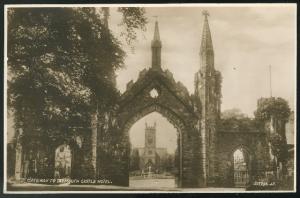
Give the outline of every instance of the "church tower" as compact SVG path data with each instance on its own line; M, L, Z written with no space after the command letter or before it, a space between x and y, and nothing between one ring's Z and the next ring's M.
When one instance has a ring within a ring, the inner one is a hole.
M217 176L216 152L217 132L217 124L220 117L221 93L221 75L219 71L215 70L214 63L214 52L211 34L208 20L209 14L207 11L203 11L204 21L202 33L202 37L199 56L200 56L200 67L199 71L195 74L195 93L196 97L200 100L202 108L201 117L201 126L202 148L202 163L204 175L204 180L205 178L207 184L214 182L214 177Z
M150 165L152 168L152 170L154 170L154 166L156 163L156 124L155 122L153 126L149 126L146 122L145 125L145 145L144 162L145 166L143 166L147 169Z

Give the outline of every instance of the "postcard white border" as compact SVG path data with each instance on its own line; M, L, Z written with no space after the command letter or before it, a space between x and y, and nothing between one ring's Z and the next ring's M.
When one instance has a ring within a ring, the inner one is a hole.
M7 123L7 57L7 8L22 8L26 7L31 8L36 7L51 7L55 8L60 7L207 7L253 7L294 7L296 16L295 25L295 35L297 40L297 3L277 3L279 4L263 3L241 4L237 3L233 4L234 3L214 3L210 4L206 3L183 3L181 4L14 4L4 5L4 156L4 174L3 192L6 194L66 194L70 193L77 194L122 194L151 193L288 193L292 193L296 192L296 186L297 181L296 178L297 172L296 159L297 151L296 147L297 133L297 111L297 58L296 57L295 73L295 81L294 99L295 103L294 110L294 176L294 190L280 191L201 191L201 187L197 190L192 190L187 191L187 189L175 191L150 191L144 190L140 191L130 190L125 191L119 190L113 190L111 191L106 189L97 191L7 191ZM297 55L297 42L295 42L295 58Z

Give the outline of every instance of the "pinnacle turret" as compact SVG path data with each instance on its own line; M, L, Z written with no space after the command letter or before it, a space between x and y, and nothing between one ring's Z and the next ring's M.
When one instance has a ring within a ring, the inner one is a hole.
M209 14L207 11L203 11L204 19L204 23L203 27L201 44L200 51L201 67L204 68L209 68L207 67L213 68L214 66L214 55L213 46L210 29L209 27L208 18Z
M156 20L155 25L154 36L152 42L151 41L152 55L152 68L155 69L161 69L161 50L162 44L160 40L159 30L158 23Z
M158 21L156 21L155 23L154 38L153 36L152 46L155 46L153 45L157 46L161 46L160 36L159 32Z

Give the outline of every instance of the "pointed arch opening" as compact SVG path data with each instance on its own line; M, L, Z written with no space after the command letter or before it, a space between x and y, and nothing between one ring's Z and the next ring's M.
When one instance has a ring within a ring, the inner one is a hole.
M67 144L63 144L59 146L58 146L55 151L55 168L54 177L57 179L62 179L67 178L65 179L70 179L71 175L72 155L72 154L70 146Z
M129 169L129 186L136 188L174 188L178 187L179 169L179 161L178 144L179 146L178 130L164 117L159 113L153 112L143 117L133 124L129 131L130 150Z
M183 161L183 155L182 153L183 147L182 143L183 139L182 135L186 129L185 130L185 125L183 121L181 121L179 117L170 110L159 105L152 105L145 108L141 110L142 111L137 112L126 121L124 125L123 132L127 137L128 144L132 148L130 137L130 131L134 124L141 120L144 122L143 118L153 113L164 119L165 123L168 123L168 125L173 127L173 131L170 133L176 133L176 143L172 145L173 147L173 156L170 156L171 163L173 166L169 172L169 178L174 178L174 181L170 181L174 183L173 187L182 187ZM148 177L149 172L153 174L156 170L154 161L156 161L155 158L157 159L156 152L152 152L151 156L156 156L149 160L148 160L142 165L144 169L142 174ZM170 182L168 187L173 186ZM131 148L130 154L133 154ZM151 170L148 169L151 165ZM129 157L129 163L130 161L130 155ZM130 162L129 164L129 170L130 168ZM145 172L148 171L148 173ZM147 186L150 187L152 186Z
M233 163L233 182L235 187L245 187L249 184L250 180L250 154L248 150L242 147L239 147L235 149L232 155Z

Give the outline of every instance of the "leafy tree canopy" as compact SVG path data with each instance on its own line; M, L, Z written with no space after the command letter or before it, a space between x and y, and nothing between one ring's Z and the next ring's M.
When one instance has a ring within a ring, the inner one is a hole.
M9 8L8 13L8 69L9 73L8 92L8 106L15 112L14 117L17 129L21 124L24 132L28 131L32 134L39 131L47 132L52 135L69 126L88 126L91 113L94 109L95 100L104 106L108 106L114 103L118 95L113 79L115 70L122 68L125 54L119 42L111 33L106 23L107 18L101 18L101 11L91 8ZM124 16L123 22L125 23L130 35L136 30L145 27L146 21L143 8L119 8ZM132 40L136 37L130 36Z
M219 128L221 131L238 132L251 132L259 130L256 124L256 121L252 119L247 117L246 115L242 113L240 109L233 108L235 109L231 109L223 111L221 115L221 119L219 123Z
M270 135L271 150L274 156L276 156L279 161L281 162L287 159L288 155L287 150L287 146L286 141L282 136L277 133L274 133Z
M147 19L143 16L145 16L145 9L126 7L121 7L117 9L119 10L118 11L122 13L123 17L121 24L125 29L126 30L122 32L122 35L124 35L128 44L130 44L133 42L132 41L136 40L137 36L136 31L134 30L139 29L146 30L145 25L147 23Z
M282 98L278 97L279 98L272 97L270 98L263 98L258 101L258 105L257 109L254 114L255 114L255 118L260 121L263 121L270 120L271 116L274 118L285 121L289 121L288 120L290 113L290 109L287 101Z
M221 113L221 118L224 119L234 118L238 119L242 118L246 118L247 116L240 111L242 110L235 108L231 109L225 110Z
M228 117L230 118L221 119L219 124L219 128L221 131L236 132L254 132L259 130L259 128L257 126L256 121L250 118L246 117L238 118L240 117Z

